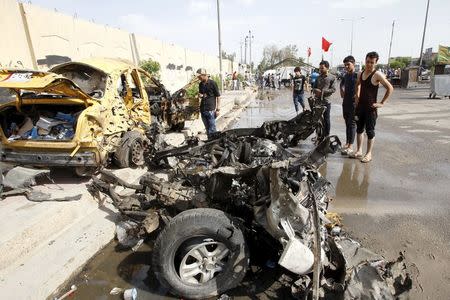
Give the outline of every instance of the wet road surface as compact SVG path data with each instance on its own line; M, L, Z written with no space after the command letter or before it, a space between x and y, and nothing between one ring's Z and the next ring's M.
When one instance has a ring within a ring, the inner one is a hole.
M379 111L373 161L368 164L336 154L329 157L327 163L322 166L321 171L335 186L335 197L329 210L341 213L344 218L344 229L366 247L391 259L397 258L399 251L404 251L414 278L414 285L411 295L411 299L446 299L450 293L450 222L448 217L450 210L450 100L427 100L428 89L412 90L396 90L387 105ZM113 241L91 261L79 275L69 283L79 287L73 299L121 299L120 296L110 296L109 291L116 286L123 288L134 287L138 288L139 299L170 299L165 290L159 287L150 270L151 242L143 246L136 252L115 252ZM256 127L268 120L291 119L295 114L290 93L283 89L281 92L265 92L241 114L232 127ZM287 298L290 290L284 287L280 268L272 269L265 267L261 270L254 268L241 286L227 294L237 299L245 299L257 295L259 299ZM331 134L337 134L345 143L345 130L341 114L340 100L334 95L332 109L332 125ZM311 149L311 141L305 141L299 147L300 151Z

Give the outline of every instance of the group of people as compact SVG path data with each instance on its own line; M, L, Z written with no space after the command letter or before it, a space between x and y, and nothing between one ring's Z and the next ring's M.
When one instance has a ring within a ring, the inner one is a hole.
M340 84L340 95L343 100L342 104L343 116L346 127L346 142L342 149L342 154L359 159L365 163L372 161L372 152L375 134L375 127L378 114L378 109L382 108L390 96L393 90L392 86L386 78L384 74L376 70L376 65L380 56L375 52L370 52L366 54L365 63L365 67L363 71L359 73L355 73L355 58L352 56L348 56L343 60L346 72ZM323 136L329 136L331 127L330 115L331 109L331 96L336 90L336 77L329 73L329 63L326 61L321 61L319 65L319 76L311 84L311 93L316 97L322 99L326 109L324 113ZM305 111L304 95L308 88L306 77L301 74L299 66L294 71L294 75L292 80L293 100L295 109L298 114L300 105ZM378 90L380 83L384 86L386 90L385 94L379 103L377 100ZM366 132L368 139L366 152L363 156L363 133ZM354 151L353 147L356 134L357 146Z
M364 71L355 73L355 57L347 56L343 61L346 71L341 81L339 89L342 100L342 106L343 116L346 127L346 142L342 149L342 154L359 159L364 163L371 162L375 133L375 128L378 115L378 109L382 108L391 95L393 88L384 74L376 70L379 55L375 52L370 52L366 54ZM202 120L209 138L216 130L215 120L220 113L220 93L216 82L210 79L205 69L199 69L196 74L200 80L199 87L199 93L201 100L200 109ZM321 61L319 65L319 74L312 79L311 75L309 79L311 86L310 91L314 97L320 98L326 107L324 114L323 136L329 136L331 127L330 115L331 111L331 97L336 91L336 77L329 73L329 61ZM305 93L309 91L308 80L301 72L300 68L296 66L292 80L293 103L297 114L301 107L303 111L306 109L304 97ZM384 86L386 91L380 102L377 101L379 84ZM367 150L363 156L363 132L367 133ZM353 149L356 134L357 149Z
M281 79L280 74L270 73L263 77L261 74L260 83L261 88L262 88L266 87L275 89L280 87L281 83Z

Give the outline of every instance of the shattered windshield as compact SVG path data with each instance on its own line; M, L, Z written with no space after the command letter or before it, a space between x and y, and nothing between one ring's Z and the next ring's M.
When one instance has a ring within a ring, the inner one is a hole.
M97 99L101 99L104 95L106 87L107 74L97 69L91 67L87 65L79 64L67 64L60 67L56 67L51 70L53 72L61 75L72 81L83 91L90 96Z

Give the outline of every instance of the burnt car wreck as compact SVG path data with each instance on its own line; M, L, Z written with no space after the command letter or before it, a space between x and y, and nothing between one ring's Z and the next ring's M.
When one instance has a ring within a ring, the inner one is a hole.
M239 285L258 252L268 253L288 274L292 296L299 299L397 299L411 288L411 279L402 256L396 262L387 262L380 256L362 247L341 232L338 218L327 212L332 184L317 171L328 155L340 149L340 142L337 136L322 137L321 130L323 107L310 98L311 109L288 121L265 122L260 128L236 129L220 132L204 142L194 138L187 139L185 146L166 150L157 123L147 129L148 146L146 160L152 171L141 176L138 184L129 184L109 170L102 170L88 188L93 195L108 194L124 219L117 227L117 238L122 246L135 249L152 234L158 233L153 249L152 270L161 284L175 295L191 299L201 299L219 295ZM317 146L297 155L287 147L296 145L316 131ZM118 186L133 192L125 195L118 192Z

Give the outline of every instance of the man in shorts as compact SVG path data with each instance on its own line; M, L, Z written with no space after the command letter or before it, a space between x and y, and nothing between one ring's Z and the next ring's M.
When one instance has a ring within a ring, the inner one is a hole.
M350 157L361 159L361 162L366 163L372 161L372 152L375 134L375 127L378 114L378 109L383 107L393 91L393 87L387 80L384 74L376 70L376 66L379 56L377 52L369 52L366 56L364 72L359 73L355 89L355 93L357 136L357 150ZM377 95L380 82L386 89L385 94L380 102L377 102ZM368 138L366 154L363 156L362 152L363 136L364 130L366 133Z

